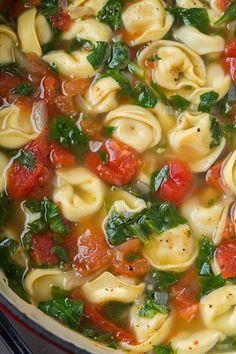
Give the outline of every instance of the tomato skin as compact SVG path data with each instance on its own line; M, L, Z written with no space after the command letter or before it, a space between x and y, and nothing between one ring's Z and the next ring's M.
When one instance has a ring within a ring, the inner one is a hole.
M233 81L236 82L236 41L234 38L233 40L226 44L223 56L223 61L225 65L225 66L229 71L231 75Z
M228 6L231 2L231 0L218 0L216 1L216 5L221 11L225 12Z
M56 96L56 88L57 84L56 79L52 76L48 76L43 79L44 93L44 97L47 103L52 104L53 104Z
M230 42L226 44L224 52L224 56L227 57L233 57L235 56L236 58L236 39L235 39Z
M189 168L187 164L181 161L176 160L172 160L169 164L169 172L170 176L167 180L163 182L160 188L156 193L158 197L164 200L174 202L172 203L177 203L181 202L184 197L188 194L191 189L192 185L193 185L194 177Z
M111 258L111 251L101 231L95 229L90 227L81 235L75 232L70 235L66 237L64 245L65 249L67 249L73 266L81 275L85 277L97 271L107 269Z
M171 286L172 299L171 304L176 310L178 315L186 321L190 323L197 313L199 306L199 302L196 300L199 293L199 285L197 279L196 270L190 269L177 283Z
M236 276L236 238L230 238L232 239L227 239L222 241L218 247L216 251L216 258L221 271L222 277L224 279L230 278Z
M221 192L223 192L221 176L222 161L220 161L212 166L208 171L206 175L206 181Z
M14 200L19 201L23 199L29 195L35 188L43 185L47 183L50 175L49 170L46 164L46 159L48 152L48 146L45 134L43 132L37 139L29 143L25 148L25 149L34 153L35 157L35 166L32 171L28 170L28 169L21 165L16 161L14 161L8 171L7 178L7 190L10 197ZM44 177L47 176L47 178Z
M85 165L93 172L99 176L102 180L111 185L120 186L127 184L133 179L137 172L137 170L141 163L135 150L129 146L114 139L108 139L102 144L101 150L107 154L108 160L106 164L102 162L98 152L89 152L85 160Z
M232 79L236 84L236 57L227 57L225 60L225 61L228 66Z
M230 219L229 215L226 220L226 222L225 227L223 232L222 237L223 240L228 239L229 239L235 236L235 229L234 222Z
M51 143L50 146L50 150L51 150L50 154L50 158L52 165L56 168L68 167L72 166L75 162L76 160L74 155L68 150L59 144L55 143Z
M72 24L72 20L69 14L65 12L62 10L60 10L59 14L55 16L51 16L49 17L53 27L60 31L68 31L70 28Z
M150 269L150 265L148 261L144 258L140 258L136 260L132 261L128 261L124 258L130 254L135 254L140 251L141 247L141 242L137 239L132 239L113 249L114 253L113 257L111 261L111 267L114 274L126 276L131 277L143 276L143 275L147 274Z
M30 255L36 264L39 265L45 264L48 265L53 265L58 263L58 260L56 256L51 253L52 249L55 245L55 242L53 237L53 233L49 232L48 232L44 234L38 234L33 236L31 242L30 251Z

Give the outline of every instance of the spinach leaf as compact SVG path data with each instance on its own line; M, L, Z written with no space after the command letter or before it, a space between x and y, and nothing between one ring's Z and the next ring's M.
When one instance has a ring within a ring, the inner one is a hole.
M19 95L24 97L27 96L31 95L34 91L33 87L28 83L22 83L12 90L12 93L15 94Z
M41 3L40 11L46 16L54 16L58 14L59 12L59 1L57 0L42 0L42 5Z
M31 171L35 168L36 162L35 154L33 152L23 149L21 151L20 149L20 154L15 160L16 162L30 171Z
M87 59L92 66L94 70L96 70L104 64L108 58L109 54L109 48L108 43L100 41L98 41L97 44L96 48L87 56Z
M133 91L134 104L138 105L145 108L154 108L158 100L154 93L148 86L143 83L140 83L136 85Z
M145 71L139 66L133 62L129 62L128 66L128 70L137 77L142 80L146 79L145 78Z
M158 191L162 184L164 182L170 177L169 172L170 169L168 165L165 165L161 170L153 172L151 175L151 183L150 181L151 190L154 192Z
M200 278L201 288L201 292L200 297L202 297L219 288L225 285L226 281L224 278L223 280L221 274L218 275L213 275L205 276Z
M216 26L221 26L222 24L231 22L235 20L236 20L236 0L232 0L230 4L228 6L226 10L220 19L218 19L215 23Z
M111 214L108 218L106 227L106 231L108 240L112 246L117 245L122 243L131 238L135 237L139 238L142 242L147 243L150 235L154 233L159 234L176 226L180 224L185 223L185 220L178 215L175 208L168 202L160 203L157 202L152 204L141 212L135 215L124 214L120 214L114 209Z
M236 336L231 336L233 337L227 337L224 341L217 343L215 347L213 348L214 350L214 352L225 353L227 351L234 349L236 349Z
M52 254L53 254L61 261L67 263L69 260L69 258L65 250L62 246L54 246L52 250Z
M121 93L122 95L131 97L133 92L132 89L132 88L128 80L123 73L122 73L117 69L109 69L99 77L101 78L99 79L106 77L111 77L115 80L116 80L119 85L121 89Z
M157 345L159 346L154 346L153 349L153 353L156 354L177 354L177 352L170 346L172 345Z
M189 101L183 97L179 95L174 95L170 97L169 100L172 106L175 110L183 111L184 110L190 105L190 101Z
M71 328L71 329L78 330L80 325L80 320L83 310L83 304L81 301L77 300L73 300L69 298L56 298L56 299L45 301L40 302L38 306L40 310L47 314L48 315L55 318L59 320L67 326Z
M4 193L0 193L0 228L1 230L6 221L9 211L9 209L11 205L11 201L9 197L3 192Z
M113 126L105 126L104 130L105 128L105 136L107 137L111 137L114 132L116 131L117 127Z
M49 136L51 140L61 142L62 146L66 148L71 149L73 153L77 155L81 155L88 147L89 140L89 136L83 133L76 124L73 119L68 116L64 115L60 115L55 117L50 127Z
M51 288L51 293L54 299L55 298L66 298L70 296L71 292L72 291L68 290L53 285Z
M3 248L9 249L10 253L10 254L14 255L17 250L19 246L19 242L16 240L9 238L5 238L0 241L0 246L1 250Z
M175 21L180 25L191 26L195 27L200 31L206 34L209 32L209 27L210 23L207 10L203 8L186 8L177 7L169 9L169 12L175 17Z
M170 286L174 284L178 281L178 277L176 273L174 272L163 272L156 270L152 270L151 272L151 276L155 281L155 286L162 290L167 290Z
M152 80L150 84L151 87L157 95L158 97L164 104L169 106L170 104L170 102L158 84L153 82Z
M98 153L100 158L103 164L106 165L108 162L108 154L102 150L100 149L99 148Z
M133 305L130 303L126 303L114 301L115 302L109 302L103 306L103 312L106 317L107 318L116 324L116 325L121 326L125 325L127 320L128 312L130 308Z
M109 57L108 67L111 69L123 69L127 67L128 63L130 58L129 51L128 47L123 43L121 41L117 41L112 44L111 48L110 59Z
M210 262L214 254L216 248L213 242L209 241L207 237L202 237L199 242L199 252L197 260L197 266L199 274L203 276L212 274Z
M224 99L221 100L219 105L220 107L220 115L224 117L226 117L232 112L233 106L233 101L229 101L229 100L224 98Z
M94 50L95 46L94 45L90 40L86 40L78 37L77 35L71 42L69 47L66 51L69 53L70 53L79 49L85 48L86 49L90 50Z
M148 298L147 297L142 307L139 309L138 314L141 318L142 317L152 318L158 313L166 314L170 312L170 310L168 306L158 304L155 300Z
M58 66L53 62L50 64L49 63L49 67L52 72L57 75L58 74L60 73Z
M0 267L4 270L5 274L8 279L8 284L11 289L20 297L27 302L29 302L29 299L23 288L22 283L23 277L26 269L20 266L12 259L11 255L16 251L16 247L18 245L13 241L15 240L7 241L6 240L6 239L1 241L0 246Z
M99 21L104 23L108 25L113 29L116 30L120 29L122 22L121 16L122 10L122 1L120 0L108 0L108 1L99 12L97 16L97 18Z
M212 139L210 146L210 148L212 148L216 146L220 145L222 138L224 134L223 130L222 129L223 126L220 123L215 117L210 117L210 121L211 127L210 126L211 131Z
M6 72L10 73L15 76L21 76L23 74L24 70L23 71L22 67L15 63L11 63L7 64L0 64L0 72Z
M156 54L155 54L151 56L147 59L149 61L147 62L152 62L161 60L161 58Z
M219 96L219 94L214 91L210 91L205 93L200 96L200 102L198 107L198 111L203 112L207 112L207 113L211 111L211 109L215 103L216 103Z
M93 329L89 328L82 328L82 332L85 336L94 340L95 341L103 344L110 348L117 349L117 344L112 335L113 334L107 333L100 335L98 335Z

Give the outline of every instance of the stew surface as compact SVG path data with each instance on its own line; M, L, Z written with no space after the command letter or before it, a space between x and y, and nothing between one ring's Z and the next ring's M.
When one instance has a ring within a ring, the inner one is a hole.
M236 353L236 347L236 149L236 2L228 0L67 0L3 0L0 5L0 265L5 272L9 285L17 295L73 330L105 346L133 353L174 354Z

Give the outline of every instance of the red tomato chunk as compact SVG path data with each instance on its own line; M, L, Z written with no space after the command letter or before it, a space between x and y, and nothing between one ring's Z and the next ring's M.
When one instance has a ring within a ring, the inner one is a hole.
M216 257L222 274L222 278L225 279L230 278L236 276L236 238L231 238L233 239L224 240L218 247L216 251Z

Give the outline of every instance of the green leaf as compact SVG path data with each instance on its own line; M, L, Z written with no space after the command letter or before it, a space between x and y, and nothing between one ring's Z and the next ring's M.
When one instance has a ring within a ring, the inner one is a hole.
M99 79L106 77L111 77L115 80L116 80L119 85L121 89L121 94L127 96L131 97L133 92L132 89L132 88L128 80L119 70L115 69L109 69L99 77L101 78Z
M66 298L70 296L71 292L70 290L67 290L60 287L56 286L53 285L51 288L51 293L54 299L55 298Z
M49 134L50 140L57 141L62 144L62 146L66 148L71 149L74 154L79 155L83 154L88 147L89 140L89 136L83 133L76 124L73 119L68 116L64 115L60 115L55 117L50 127Z
M41 212L44 220L46 224L48 224L51 231L58 234L64 234L62 235L68 234L69 230L65 225L63 222L60 211L58 206L46 198L45 197L41 204Z
M41 3L40 11L46 16L54 16L58 14L59 12L59 1L57 0L42 0L42 5Z
M106 227L106 231L109 243L114 246L122 243L131 238L136 237L140 239L144 243L148 242L149 236L154 233L159 234L176 226L180 224L185 223L185 220L178 215L175 208L168 202L160 203L157 202L152 204L141 212L134 215L124 214L120 214L114 209L111 214L108 218Z
M52 248L52 254L53 254L61 261L67 263L69 260L69 258L65 250L62 246L56 246Z
M36 164L36 160L35 155L34 153L28 150L22 149L24 150L20 150L20 154L15 160L16 162L30 171L31 171L35 168Z
M111 137L116 130L118 128L114 126L105 126L104 130L105 128L105 136L107 137Z
M172 106L175 110L183 111L184 110L190 105L190 101L189 101L183 97L179 95L174 95L170 97L169 100Z
M155 283L158 288L162 290L167 290L170 286L174 284L178 281L178 277L176 273L174 272L163 272L156 270L152 270L151 273L152 278L155 279Z
M157 313L166 314L170 312L170 308L165 305L161 305L156 303L154 300L147 298L145 301L144 305L139 309L138 314L141 317L153 318Z
M78 330L80 325L80 320L83 310L83 304L82 302L78 300L74 300L67 298L59 298L51 300L40 302L38 306L40 310L47 314L48 315L55 318L59 320L67 326L71 328L71 329Z
M152 108L156 105L158 100L154 93L148 86L143 83L140 83L136 85L133 91L134 104L138 105L145 108Z
M5 223L8 215L9 215L10 210L11 202L10 198L3 192L4 193L0 193L0 230L1 230Z
M11 63L7 64L0 64L0 72L6 72L10 73L15 76L20 76L24 73L24 69L23 71L22 67L15 63Z
M90 51L94 50L95 46L94 45L90 40L86 40L78 37L77 35L71 42L69 47L66 51L69 53L83 48L84 49L90 50Z
M170 105L170 103L168 99L158 84L153 82L152 80L150 84L150 85L157 95L160 100L166 105Z
M137 77L141 80L144 80L145 78L145 71L139 66L133 62L129 62L128 66L128 70Z
M151 56L147 59L150 63L151 62L158 61L162 59L156 54L155 54Z
M210 91L205 93L201 95L200 96L200 102L198 107L198 111L201 112L210 112L214 104L217 102L219 95L217 92L213 91Z
M233 102L226 99L222 99L220 103L220 115L224 117L227 117L232 111L232 107L233 109L234 104Z
M165 165L161 170L153 172L151 175L151 183L150 181L151 190L154 192L158 191L162 184L164 182L170 177L169 172L170 169L168 165Z
M209 27L210 23L208 13L206 9L202 8L186 8L176 7L168 10L175 17L175 21L180 25L191 26L195 27L200 31L206 34L210 33L209 32Z
M110 59L109 57L108 67L111 69L125 69L128 64L130 58L129 51L128 47L123 43L121 41L117 41L112 44L111 48Z
M123 326L127 323L128 312L132 305L131 303L126 303L114 301L115 302L109 302L103 306L102 311L106 317L107 318L111 321L115 323L117 325L122 327Z
M122 1L120 0L108 0L101 10L99 12L97 16L97 18L99 21L104 23L110 26L112 29L117 30L121 28L122 22L121 16L122 12Z
M229 351L230 350L236 349L236 336L230 336L232 337L228 337L223 341L216 344L217 345L213 348L214 350L214 352L225 353Z
M14 89L12 91L13 94L16 94L24 97L33 94L34 90L32 86L30 84L26 83L23 83L19 85Z
M24 206L28 209L33 213L41 212L41 202L39 200L33 199L29 199L24 202Z
M157 345L159 346L154 346L153 349L153 353L156 354L177 354L177 352L170 346L172 345ZM179 354L181 354L180 352Z
M213 275L201 277L200 281L201 285L201 292L200 297L202 297L219 288L225 285L226 281L224 278L223 280L221 274L218 275Z
M99 148L98 153L100 158L103 164L106 165L108 162L108 154L102 150L100 149Z
M210 117L210 121L211 127L210 127L212 138L211 145L210 143L210 148L212 148L216 146L219 146L221 142L223 135L224 135L221 124L220 123L215 117Z
M87 56L87 59L92 66L94 70L96 70L102 66L106 61L108 57L109 53L108 50L109 48L108 43L100 41L98 41L97 44L96 48Z
M214 255L215 250L216 248L213 242L209 241L210 240L206 237L202 237L199 242L199 252L197 260L197 267L199 274L203 276L212 274L211 268L211 264L210 263Z
M231 22L235 20L236 20L236 0L232 0L230 4L228 6L226 10L220 19L218 19L215 23L216 26L221 26L222 24Z
M24 236L21 236L21 240L22 246L26 252L29 252L31 247L32 234L31 232L27 232L22 235Z
M58 66L54 63L52 62L49 66L50 70L55 74L59 74L59 70Z
M1 250L3 248L8 248L11 254L14 255L17 250L19 246L19 242L16 240L8 238L5 238L0 241L0 246Z

